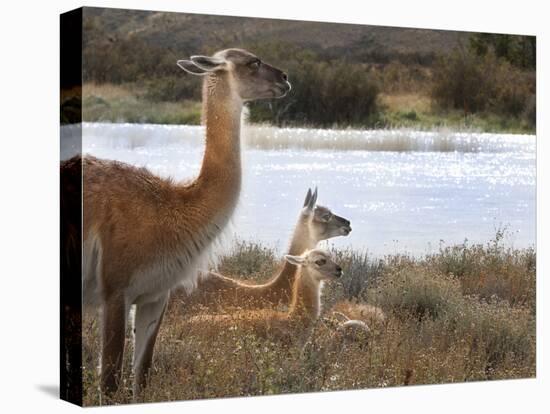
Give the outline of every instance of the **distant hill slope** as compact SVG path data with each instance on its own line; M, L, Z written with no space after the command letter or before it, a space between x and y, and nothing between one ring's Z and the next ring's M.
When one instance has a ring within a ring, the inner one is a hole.
M194 53L209 53L220 48L232 46L245 46L251 43L283 42L311 50L323 58L344 58L350 61L369 61L373 63L384 63L390 60L411 61L418 63L429 64L437 53L447 52L461 42L467 42L470 33L464 32L332 23L326 23L192 14L142 11L98 8L85 8L85 26L84 49L99 47L108 42L135 40L154 47L166 48L179 55Z

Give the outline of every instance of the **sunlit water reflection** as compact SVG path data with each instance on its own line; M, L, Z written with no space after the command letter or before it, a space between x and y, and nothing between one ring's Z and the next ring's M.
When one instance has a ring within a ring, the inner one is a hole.
M240 204L234 219L234 230L237 237L248 240L256 240L284 251L308 186L319 186L319 202L351 220L353 231L349 237L334 239L334 246L365 249L377 255L400 252L419 254L437 250L442 240L447 244L464 242L487 242L493 237L497 228L505 226L510 230L506 242L516 247L532 246L535 242L536 142L534 136L439 132L423 132L402 130L384 131L281 129L270 127L247 127L243 134L245 139L243 189ZM190 178L198 173L204 146L202 127L117 124L83 124L83 148L85 153L147 167L155 173L180 179ZM63 127L62 134L65 143L69 143L75 127ZM64 145L63 159L71 155L70 145Z

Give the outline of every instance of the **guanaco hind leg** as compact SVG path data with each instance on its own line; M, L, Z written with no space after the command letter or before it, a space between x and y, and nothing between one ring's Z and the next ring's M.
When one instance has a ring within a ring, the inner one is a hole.
M141 388L145 385L152 362L153 352L160 325L162 321L168 298L168 294L161 296L157 301L137 305L135 317L135 337L134 364L135 379L134 380L134 397L138 396Z
M123 356L125 340L125 330L128 311L128 307L124 298L118 295L105 300L103 308L102 340L101 371L101 383L102 391L106 394L113 394L117 389L121 376Z

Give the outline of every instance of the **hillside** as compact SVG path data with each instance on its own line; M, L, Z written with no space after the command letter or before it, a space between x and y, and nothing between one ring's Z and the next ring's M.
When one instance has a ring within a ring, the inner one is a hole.
M404 61L430 62L436 54L445 52L468 39L471 33L439 30L431 30L364 25L327 23L191 14L96 8L85 8L85 49L100 47L105 44L129 40L143 42L149 46L170 50L180 56L198 52L205 53L224 47L243 47L251 43L269 43L274 41L291 44L311 50L323 58L344 58L354 62L367 61L378 63L385 63L393 59Z

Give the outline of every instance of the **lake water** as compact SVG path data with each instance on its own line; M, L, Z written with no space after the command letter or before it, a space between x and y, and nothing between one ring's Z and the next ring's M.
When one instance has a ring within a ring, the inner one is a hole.
M495 234L497 228L505 227L509 229L505 242L514 247L534 246L536 226L536 136L522 135L384 130L371 131L349 130L284 129L264 126L246 126L243 130L244 149L243 153L244 173L241 200L234 218L233 230L237 238L259 241L284 251L308 187L319 186L319 202L351 220L353 230L349 237L331 240L336 247L349 247L368 251L374 254L401 253L421 254L437 251L441 243L487 243ZM180 126L84 123L82 127L84 153L143 166L160 175L183 179L192 178L198 173L204 148L204 128L195 126ZM79 130L76 126L62 127L63 159L77 151Z

